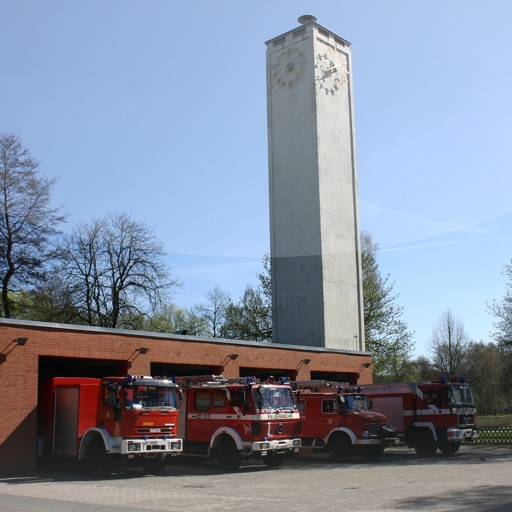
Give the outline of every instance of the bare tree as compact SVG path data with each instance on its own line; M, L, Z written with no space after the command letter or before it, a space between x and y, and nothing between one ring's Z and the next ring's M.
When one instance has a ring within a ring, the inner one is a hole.
M502 272L506 279L506 291L505 295L500 302L494 300L488 307L491 313L495 316L497 320L494 325L496 331L493 336L500 346L504 349L512 351L512 263L503 268Z
M58 225L66 219L60 212L60 208L49 207L51 192L55 180L42 177L38 174L39 162L33 159L30 153L22 144L19 138L13 134L0 134L0 275L2 286L2 308L4 317L11 317L15 304L12 292L16 293L24 287L29 287L42 278L47 260L53 257L54 237L58 232Z
M430 347L433 353L432 358L434 367L442 374L448 378L452 379L468 371L469 367L468 362L468 354L472 344L461 321L455 317L448 308L442 315L438 323L433 329L430 342Z
M163 303L172 289L180 285L179 279L171 279L170 272L163 260L165 254L163 244L156 239L151 229L122 213L114 213L103 219L96 219L90 224L81 224L76 227L67 242L67 259L63 272L72 292L77 307L85 323L91 325L132 328L140 324L140 317L148 314Z
M222 289L218 286L215 286L206 293L206 302L199 304L194 307L194 311L196 315L203 319L206 327L206 331L204 334L215 338L220 337L222 329L226 321L227 310L231 302L230 294Z

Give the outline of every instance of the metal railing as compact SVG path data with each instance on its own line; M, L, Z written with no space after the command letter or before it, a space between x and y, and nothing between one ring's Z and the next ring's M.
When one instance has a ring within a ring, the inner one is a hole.
M477 440L467 443L467 444L490 445L501 445L512 444L512 426L506 426L502 427L478 427L479 437Z

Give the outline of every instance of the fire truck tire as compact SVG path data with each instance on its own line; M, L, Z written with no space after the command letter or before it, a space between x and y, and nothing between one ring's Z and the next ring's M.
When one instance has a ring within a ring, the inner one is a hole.
M349 437L343 434L333 435L330 440L328 445L328 449L330 457L333 461L338 462L349 462L352 456L353 452L353 447Z
M277 467L283 464L283 463L285 459L285 454L283 453L272 453L262 458L265 464L269 467Z
M460 447L460 443L456 442L452 442L448 443L444 444L440 444L439 447L442 453L447 455L451 455L457 453Z
M166 458L155 457L157 458L149 459L145 460L143 464L143 470L145 474L150 475L160 475L164 470L167 464Z
M417 454L421 456L434 456L437 450L437 444L433 437L431 432L425 429L421 429L415 436L414 441L414 448Z
M217 450L217 461L219 465L222 469L231 471L239 469L241 462L241 455L236 446L235 442L229 437L224 437L221 441L219 446Z
M86 472L91 476L97 478L108 476L111 471L110 464L110 460L103 445L96 441L88 446L86 450L84 464Z

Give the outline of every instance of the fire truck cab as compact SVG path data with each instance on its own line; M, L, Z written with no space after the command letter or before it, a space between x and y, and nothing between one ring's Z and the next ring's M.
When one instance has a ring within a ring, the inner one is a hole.
M327 450L332 460L339 462L348 462L354 453L359 453L369 460L377 460L382 454L385 448L399 443L396 429L388 425L385 415L372 411L369 398L363 391L361 387L354 387L337 383L318 380L296 381L291 383L297 400L301 419L301 436L303 451L323 451Z
M40 456L75 458L80 461L91 476L98 477L106 476L117 467L128 466L142 467L147 474L160 474L168 461L167 456L177 456L182 450L182 439L178 438L177 385L166 379L130 376L124 377L115 376L100 379L77 377L53 377L42 382L39 393L39 432L38 451Z
M431 456L435 454L438 448L445 454L455 454L459 449L462 441L471 441L477 439L476 410L472 395L470 386L461 379L457 381L450 382L443 378L436 382L408 383L387 383L366 385L365 390L371 398L374 409L386 415L391 423L397 428L401 444L414 448L419 455L426 456Z
M184 438L184 455L202 456L218 463L223 469L234 470L239 468L243 460L260 459L269 467L279 466L285 460L285 455L297 452L301 444L299 437L299 414L289 382L283 378L277 382L271 377L266 382L258 382L255 378L250 377L228 380L218 375L203 376L177 377L177 383L183 388L183 400L180 407L180 430Z

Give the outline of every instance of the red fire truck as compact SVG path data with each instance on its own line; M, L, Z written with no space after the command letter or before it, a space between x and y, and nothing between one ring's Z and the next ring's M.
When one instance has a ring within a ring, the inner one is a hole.
M478 437L476 421L476 410L469 385L462 380L455 382L448 382L443 378L436 382L410 383L388 383L365 385L365 392L370 396L375 410L381 412L387 416L391 424L397 427L401 443L414 448L419 455L426 456L431 456L435 454L438 448L445 454L454 454L459 450L462 440L471 441Z
M269 467L277 467L284 461L285 455L297 452L301 444L298 434L300 418L289 382L283 378L277 382L271 377L266 382L260 382L251 377L227 380L220 376L208 376L177 377L176 381L183 389L183 400L180 407L179 430L184 439L183 454L206 457L218 463L223 469L230 470L238 469L243 460L259 458Z
M301 438L304 451L323 451L327 450L332 460L339 462L348 462L354 453L358 453L370 460L377 460L382 454L385 448L399 443L396 429L388 425L385 415L371 411L369 397L362 392L362 388L331 382L319 380L308 380L291 382L298 404L301 420Z
M183 443L177 436L178 421L177 398L178 386L169 380L146 377L106 377L101 379L76 377L54 377L41 382L39 397L39 455L74 458L82 461L84 468L91 476L100 477L123 465L141 467L149 474L159 474L168 462L167 456L176 456L182 451Z

